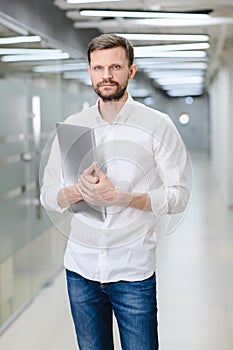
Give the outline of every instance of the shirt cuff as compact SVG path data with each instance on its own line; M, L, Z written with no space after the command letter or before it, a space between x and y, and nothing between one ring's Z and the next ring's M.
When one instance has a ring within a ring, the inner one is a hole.
M60 186L58 189L57 187L52 189L50 187L49 191L44 190L41 194L40 200L43 207L48 210L56 211L60 213L62 213L68 208L60 208L60 207L57 202L57 196L59 189L60 191Z
M166 214L168 213L168 209L167 194L165 188L160 188L156 189L149 191L149 195L152 209L152 213L157 217L159 217L164 214Z

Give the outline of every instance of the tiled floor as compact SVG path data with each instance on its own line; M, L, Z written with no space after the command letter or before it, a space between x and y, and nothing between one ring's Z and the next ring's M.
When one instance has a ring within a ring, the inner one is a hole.
M176 231L169 234L161 230L158 236L158 262L159 326L161 350L233 350L233 344L233 210L226 209L217 188L212 181L210 164L207 155L192 155L194 170L194 182L193 197L190 208L181 224ZM65 287L64 275L62 272L51 286L43 290L35 300L17 320L5 332L0 339L0 350L6 350L77 350L73 327L69 311ZM116 350L120 350L117 331L115 331L116 344Z

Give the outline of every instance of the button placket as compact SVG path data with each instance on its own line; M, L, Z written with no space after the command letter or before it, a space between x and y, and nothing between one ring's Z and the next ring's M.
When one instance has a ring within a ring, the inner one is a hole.
M105 275L107 270L106 267L107 269L106 258L107 258L106 249L102 249L104 248L100 249L99 255L99 259L100 275L100 280L104 280L105 279Z

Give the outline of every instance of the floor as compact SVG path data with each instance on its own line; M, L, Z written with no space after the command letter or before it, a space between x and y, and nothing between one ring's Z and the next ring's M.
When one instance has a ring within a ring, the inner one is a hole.
M182 220L177 229L173 230L177 221L168 222L166 217L162 222L158 237L158 279L159 319L160 350L233 350L233 210L226 209L223 199L219 194L217 186L213 183L211 175L211 167L207 155L195 154L192 158L194 182L192 200L189 209ZM0 350L77 350L75 337L67 300L64 273L62 272L51 285L43 289L34 301L25 311L3 334L0 338ZM119 339L116 325L114 321L116 350L120 350Z

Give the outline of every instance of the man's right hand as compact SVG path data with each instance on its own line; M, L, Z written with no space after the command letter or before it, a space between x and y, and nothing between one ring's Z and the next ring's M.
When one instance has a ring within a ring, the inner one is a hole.
M57 198L57 202L61 209L68 207L73 204L83 199L82 196L81 192L79 188L79 183L76 184L68 187L65 187L59 190Z

